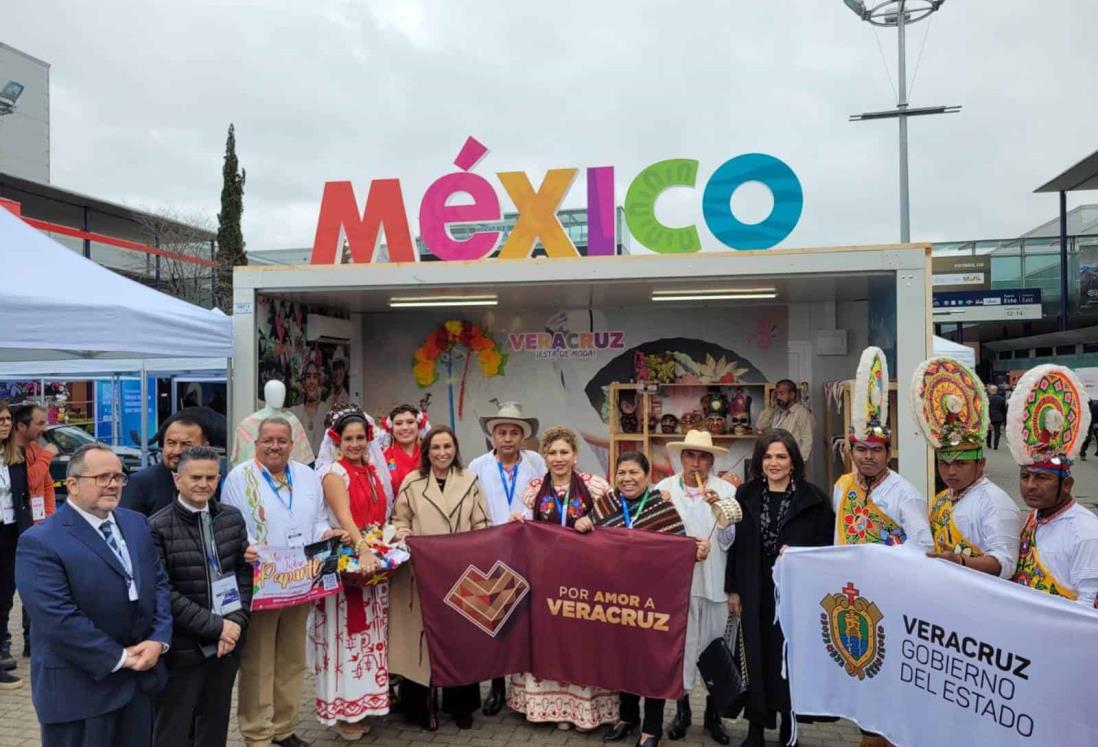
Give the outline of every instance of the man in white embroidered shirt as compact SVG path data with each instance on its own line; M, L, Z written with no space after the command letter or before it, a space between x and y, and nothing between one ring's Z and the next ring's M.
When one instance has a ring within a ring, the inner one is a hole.
M310 467L290 460L293 443L290 423L282 417L269 417L259 423L255 459L240 464L229 473L222 488L222 501L240 510L245 517L250 544L245 559L254 563L257 544L278 547L303 546L342 533L330 529L320 481ZM238 719L242 735L249 747L276 744L282 747L300 747L308 744L294 733L305 673L305 648L306 626L310 605L305 605L253 612L241 657L238 684Z
M68 502L52 516L22 534L17 551L15 580L31 621L33 702L41 725L42 744L48 747L97 747L101 745L145 747L152 741L153 696L162 689L168 677L161 655L168 649L172 631L169 584L144 515L117 506L126 480L119 458L104 444L89 444L75 451L67 467Z
M492 525L507 524L513 510L522 510L521 506L513 508L516 498L520 501L530 482L546 474L547 468L544 460L538 452L522 449L523 443L537 433L538 419L524 417L521 405L516 402L502 402L495 416L480 418L482 428L493 444L492 450L472 460L468 467L476 474ZM498 714L505 701L505 679L500 677L492 680L491 689L481 712L488 716Z

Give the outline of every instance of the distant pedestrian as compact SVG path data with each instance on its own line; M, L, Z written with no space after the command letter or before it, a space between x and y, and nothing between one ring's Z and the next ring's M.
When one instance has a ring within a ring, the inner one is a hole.
M150 526L173 592L173 643L167 658L169 678L167 687L158 699L154 733L156 747L222 747L227 739L233 685L239 665L242 637L248 625L252 590L252 566L244 559L249 544L245 521L239 509L211 500L219 482L219 453L210 447L198 446L185 451L179 459L174 479L178 489L177 500L151 517Z
M1006 421L1007 409L1007 400L996 385L992 384L988 386L989 429L986 438L986 446L994 450L998 450L1003 426Z
M14 434L12 410L6 403L0 401L0 628L3 632L3 638L0 642L0 689L14 689L22 686L22 679L10 672L17 667L17 662L11 655L11 639L8 633L8 618L14 601L16 549L20 534L32 525L29 494L27 486L27 466Z
M1095 456L1098 456L1098 399L1092 397L1089 401L1089 407L1091 418L1090 429L1085 438L1081 450L1080 459L1085 462L1087 458L1087 451L1092 440L1096 442L1095 452Z

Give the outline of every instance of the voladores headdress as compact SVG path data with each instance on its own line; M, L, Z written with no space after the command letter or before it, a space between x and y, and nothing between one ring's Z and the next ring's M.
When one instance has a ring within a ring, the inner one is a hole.
M936 451L938 458L945 461L978 460L983 458L983 448L988 428L988 398L982 382L968 366L950 357L936 356L925 361L917 368L912 379L911 396L916 418L924 437Z
M849 437L850 443L890 443L891 435L888 426L889 376L885 354L879 347L868 347L862 353L855 377L852 401L851 423Z
M1042 365L1029 370L1019 381L1008 403L1007 438L1012 454L1019 465L1032 469L1047 471L1065 477L1069 476L1071 463L1078 454L1090 426L1089 400L1086 392L1076 375L1068 368L1056 365Z

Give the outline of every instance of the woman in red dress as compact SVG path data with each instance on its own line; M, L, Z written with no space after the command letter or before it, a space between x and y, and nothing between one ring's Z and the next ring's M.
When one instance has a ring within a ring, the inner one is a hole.
M392 410L385 424L385 429L391 433L392 443L384 450L384 454L394 495L398 494L402 483L408 473L418 468L421 456L420 450L421 436L427 427L427 414L409 404L401 404Z

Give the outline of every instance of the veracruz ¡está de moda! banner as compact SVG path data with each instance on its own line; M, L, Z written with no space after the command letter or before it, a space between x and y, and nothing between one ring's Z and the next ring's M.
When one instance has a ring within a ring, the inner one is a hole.
M303 546L291 547L259 546L253 573L253 586L252 611L275 609L300 605L337 593L342 587L338 572L338 539L334 538Z
M786 657L793 707L798 714L841 716L904 747L937 747L944 744L1053 746L1094 744L1098 729L1098 712L1093 703L1093 676L1098 667L1098 611L907 549L874 545L787 550L773 571L779 594L779 615L787 644Z
M536 677L660 698L680 698L690 589L695 558L695 542L688 538L632 530L597 528L587 535L553 525L529 522L458 534L409 538L413 566L397 572L414 572L422 606L433 684L450 687L518 672L532 672Z

